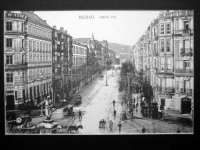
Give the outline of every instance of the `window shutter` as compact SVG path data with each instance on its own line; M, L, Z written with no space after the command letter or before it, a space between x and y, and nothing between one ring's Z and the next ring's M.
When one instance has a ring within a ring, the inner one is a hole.
M20 22L18 22L18 30L21 31L22 31L22 23Z
M14 21L13 24L13 31L17 31L17 21Z
M17 39L13 38L12 41L12 46L15 50L17 48L16 44L17 40L16 42Z
M178 23L179 27L179 30L183 30L183 23L184 23L180 18Z

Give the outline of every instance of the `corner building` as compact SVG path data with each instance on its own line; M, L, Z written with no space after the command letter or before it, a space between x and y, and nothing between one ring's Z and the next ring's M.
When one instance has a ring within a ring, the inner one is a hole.
M147 81L149 81L152 86L154 90L154 101L158 102L159 109L170 111L181 114L188 114L192 113L193 103L193 96L194 76L193 72L194 68L193 55L194 55L193 38L193 10L178 10L174 11L167 11L161 12L157 18L152 21L147 30L145 34L145 38L147 46L143 51L147 51L145 56L138 53L140 49L140 42L136 43L132 48L133 60L135 60L136 68L143 68L147 77ZM147 59L140 60L140 56L147 57ZM147 66L140 67L140 62Z
M5 68L6 84L5 90L9 92L9 88L13 90L13 96L6 96L6 101L7 109L22 109L23 104L30 100L32 105L32 106L36 107L38 103L44 99L49 95L51 96L52 76L52 29L46 22L36 15L35 15L33 11L5 11L5 25L6 23L5 32L5 55L10 54L6 58ZM15 16L25 16L25 19L21 19Z

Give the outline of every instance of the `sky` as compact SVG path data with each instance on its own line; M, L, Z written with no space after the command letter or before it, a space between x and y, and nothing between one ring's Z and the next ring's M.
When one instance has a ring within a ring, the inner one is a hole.
M56 26L57 29L60 29L60 27L64 27L64 30L67 30L70 35L74 38L91 38L93 33L95 39L100 40L98 41L106 40L109 42L123 44L133 46L137 41L145 32L152 21L152 20L157 18L159 14L160 10L158 11L35 11L34 13L42 19L47 21L47 22L51 27ZM87 15L90 19L86 19Z

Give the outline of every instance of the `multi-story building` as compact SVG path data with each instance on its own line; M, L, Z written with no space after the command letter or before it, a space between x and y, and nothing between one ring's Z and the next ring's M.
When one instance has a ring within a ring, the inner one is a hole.
M35 106L43 99L48 95L51 95L52 77L52 29L46 22L36 15L35 15L33 11L6 11L5 14L5 75L6 81L5 79L6 99L7 109L17 109L28 100Z
M176 11L165 11L161 13L157 18L152 21L147 30L145 34L146 46L143 50L147 52L143 56L143 60L140 60L141 55L136 53L137 50L139 50L138 43L132 48L132 53L136 64L138 69L141 67L140 62L141 62L148 67L142 67L146 70L145 72L147 75L147 81L151 81L150 82L154 89L154 99L158 104L160 109L171 110L175 111L179 113L190 113L193 103L193 44L193 11L187 10L178 10Z
M54 99L53 97L54 103L55 104L62 102L60 101L66 98L68 93L66 93L65 86L67 86L67 76L64 75L68 74L68 68L69 62L68 58L69 44L69 34L68 36L66 29L65 31L63 27L61 27L59 31L58 29L57 31L56 26L53 26L52 35L53 42L52 44L53 50L52 55L53 59L52 60L53 84L53 91ZM70 90L70 88L71 83L70 85L68 85Z
M85 86L86 81L84 80L83 79L83 78L85 79L87 78L84 78L87 74L86 75L87 70L85 69L87 69L86 64L87 66L87 54L88 50L87 45L79 43L78 41L74 40L73 43L73 64L72 68L73 78L74 84L73 84L74 86L73 87L74 93L84 86Z

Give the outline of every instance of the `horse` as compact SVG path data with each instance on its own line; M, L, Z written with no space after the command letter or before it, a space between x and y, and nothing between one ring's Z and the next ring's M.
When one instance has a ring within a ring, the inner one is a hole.
M67 133L68 132L70 131L71 134L71 130L77 130L75 131L80 132L78 130L79 128L83 129L83 126L81 125L77 125L79 126L69 126Z

